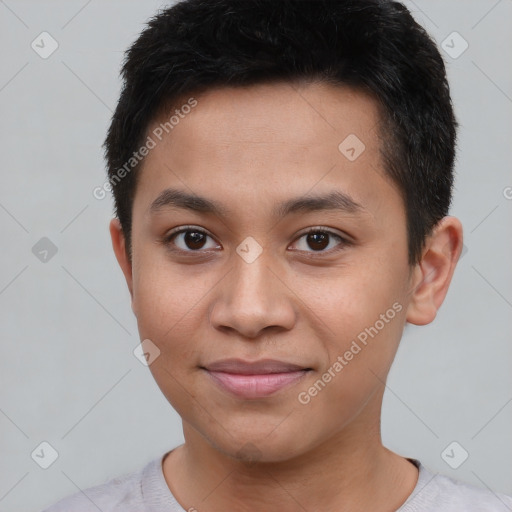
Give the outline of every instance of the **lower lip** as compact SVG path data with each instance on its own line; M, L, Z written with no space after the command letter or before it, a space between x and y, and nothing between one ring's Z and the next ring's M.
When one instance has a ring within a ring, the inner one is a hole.
M208 371L207 372L220 387L241 398L260 398L268 396L302 379L308 371L304 370L291 372L266 374L250 375L234 374L222 372Z

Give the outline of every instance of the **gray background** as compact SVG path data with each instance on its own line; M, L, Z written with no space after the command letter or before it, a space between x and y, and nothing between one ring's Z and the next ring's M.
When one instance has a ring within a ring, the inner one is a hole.
M182 442L181 424L144 366L132 355L139 338L125 282L112 251L107 225L112 215L112 199L95 200L91 191L106 179L101 145L120 90L118 72L123 53L163 1L26 1L0 0L1 67L0 76L0 138L2 142L0 213L2 248L0 255L0 329L2 356L0 363L0 511L38 511L61 497L138 468ZM468 49L455 59L444 52L460 127L456 190L452 213L464 223L466 252L457 269L450 291L434 323L424 327L408 326L388 383L383 412L383 438L388 447L404 455L418 458L431 469L481 487L512 494L512 377L511 373L512 243L510 229L512 185L511 160L512 70L507 55L512 47L512 0L416 1L406 3L439 44L456 30L469 44ZM49 32L60 46L48 59L42 59L30 46L43 30ZM30 456L43 440L58 450L58 459L45 471ZM43 263L31 249L43 237L49 238L58 250ZM453 470L440 455L453 440L457 443L449 461L460 461L465 449L470 457ZM460 51L462 41L451 35L447 41L453 54Z

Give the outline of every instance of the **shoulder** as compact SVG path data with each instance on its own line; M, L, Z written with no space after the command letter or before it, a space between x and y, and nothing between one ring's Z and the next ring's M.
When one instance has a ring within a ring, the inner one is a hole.
M512 497L486 489L477 487L457 481L450 477L432 472L420 464L420 474L417 486L410 498L400 511L407 512L426 512L430 511L443 512L510 512L512 508Z
M445 508L451 511L470 510L490 512L504 512L512 510L512 497L486 489L477 487L457 481L449 477L441 475L435 475L434 479L440 496L445 502L448 507L449 504L452 508Z
M41 512L96 512L100 510L104 512L118 512L122 511L126 512L135 511L139 512L143 510L142 490L142 481L144 472L153 462L141 469L115 477L100 485L93 486L69 495L59 501Z

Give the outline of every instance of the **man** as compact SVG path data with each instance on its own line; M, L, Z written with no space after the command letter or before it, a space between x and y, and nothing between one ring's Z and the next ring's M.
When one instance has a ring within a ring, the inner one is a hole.
M443 62L433 42L400 3L374 0L329 1L269 0L185 0L156 15L129 50L123 68L124 87L105 142L109 179L117 211L110 227L114 251L128 285L144 351L157 384L182 419L185 443L136 472L65 499L48 511L72 510L135 511L229 510L256 511L497 511L512 508L512 499L432 475L419 461L402 457L381 445L380 416L385 383L406 322L422 325L432 322L446 295L462 246L461 222L448 214L451 199L456 126Z

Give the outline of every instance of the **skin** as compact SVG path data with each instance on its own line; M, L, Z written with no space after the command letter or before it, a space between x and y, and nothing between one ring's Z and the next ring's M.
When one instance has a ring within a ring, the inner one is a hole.
M459 219L445 216L427 240L420 263L408 267L405 208L398 189L383 171L377 128L379 113L374 99L358 91L316 83L297 86L280 82L243 88L220 88L197 96L198 105L145 157L133 205L132 262L127 257L123 233L117 218L110 225L113 248L128 285L141 339L150 339L161 352L149 368L163 393L182 418L185 444L171 451L163 461L163 473L170 489L185 510L297 511L390 511L398 509L412 492L419 476L414 465L381 445L380 416L385 382L406 322L422 325L432 322L446 295L462 246L462 228ZM264 399L238 399L216 386L200 366L231 356L250 361L273 358L312 368L301 380ZM403 307L307 405L298 402L298 394L309 389L349 348L360 332L371 326L397 302ZM280 218L272 216L273 206L297 196L322 194L341 190L364 208L358 213L335 210L299 212ZM148 207L165 188L174 188L219 202L231 213L225 216L167 207L152 216ZM162 240L174 228L191 225L209 233L198 246L186 245L183 233L167 243ZM354 162L346 158L337 147L350 134L356 134L366 148ZM249 264L235 250L250 235L261 245L262 253ZM309 243L303 231L311 227L333 232L325 248ZM150 125L148 133L162 121L163 117ZM344 245L336 235L352 241Z

